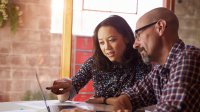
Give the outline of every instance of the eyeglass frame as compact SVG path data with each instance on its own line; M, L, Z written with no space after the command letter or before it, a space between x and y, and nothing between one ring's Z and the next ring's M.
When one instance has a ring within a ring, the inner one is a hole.
M147 28L156 24L158 21L154 21L156 22L153 22L144 26L140 28L135 30L135 38L136 40L138 36L137 35L138 32Z

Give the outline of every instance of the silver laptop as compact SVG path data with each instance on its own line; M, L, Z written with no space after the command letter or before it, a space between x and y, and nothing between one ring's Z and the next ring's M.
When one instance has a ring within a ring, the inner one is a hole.
M58 112L62 110L63 109L71 109L76 107L77 106L73 103L69 101L70 102L61 103L57 103L49 105L47 103L47 99L42 88L39 78L37 73L36 71L36 76L37 82L39 86L43 99L47 110L47 112Z
M40 82L37 72L36 71L36 76L37 82L39 86L44 102L47 110L47 112L58 112L62 110L63 109L72 109L77 107L80 108L93 111L100 112L104 112L113 111L113 107L111 105L99 104L92 104L84 102L67 101L66 101L62 103L59 102L59 101L56 103L51 103L51 105L49 105L47 104L47 100L46 98Z

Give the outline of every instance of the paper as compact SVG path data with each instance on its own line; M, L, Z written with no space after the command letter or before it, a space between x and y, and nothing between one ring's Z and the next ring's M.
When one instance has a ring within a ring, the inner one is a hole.
M5 111L3 112L37 112L34 110L27 109L29 110L17 110Z

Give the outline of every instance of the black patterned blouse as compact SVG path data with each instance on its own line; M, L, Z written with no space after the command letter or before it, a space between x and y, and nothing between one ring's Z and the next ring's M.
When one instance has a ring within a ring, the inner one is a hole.
M92 66L94 62L93 58L89 58L81 67L80 69L76 75L72 77L72 84L77 92L87 84L90 79L92 79L94 84L93 86L95 91L95 96L98 97L112 97L122 93L120 92L130 87L132 87L135 81L142 79L142 77L150 71L150 67L146 65L142 62L138 62L138 64L132 66L126 67L119 64L113 64L112 66L112 70L109 72L100 71L92 68Z

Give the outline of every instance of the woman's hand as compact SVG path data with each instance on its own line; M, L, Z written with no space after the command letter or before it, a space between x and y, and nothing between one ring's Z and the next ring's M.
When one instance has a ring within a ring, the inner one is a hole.
M110 105L114 105L115 101L116 103L117 97L110 97L106 99L106 103Z
M114 107L114 112L131 112L132 110L132 106L128 96L126 95L121 95L117 97L110 97L105 100L105 102L104 101L104 97L93 97L87 100L86 102L89 103L97 103L101 104L104 103L111 105L115 106Z
M46 87L47 90L52 90L50 91L57 95L62 94L63 94L70 91L72 87L72 81L69 79L58 79L60 80L56 80L54 81L52 86L50 87Z
M89 98L86 102L89 103L95 103L100 104L104 103L104 97L93 97Z
M95 112L97 111L93 111L79 108L76 108L72 109L64 109L59 112Z

